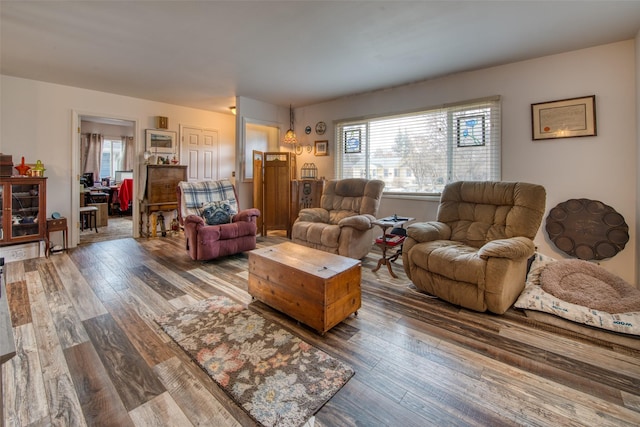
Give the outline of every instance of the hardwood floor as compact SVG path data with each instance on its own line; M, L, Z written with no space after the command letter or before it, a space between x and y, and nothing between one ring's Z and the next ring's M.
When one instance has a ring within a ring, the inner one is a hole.
M315 426L536 425L552 426L579 425L602 426L640 425L640 339L613 334L579 326L568 329L528 318L520 310L511 310L503 316L471 312L416 292L402 271L400 259L393 268L399 279L392 279L384 268L373 274L378 254L372 253L363 260L362 306L357 317L352 316L322 336L260 303L252 302L247 292L247 255L243 254L205 263L192 261L187 254L180 236L149 239L124 239L90 244L44 259L10 263L5 268L8 296L18 355L3 366L4 425L9 426L76 426L91 425L136 426L252 426L252 421L185 354L154 322L155 317L214 295L228 295L279 322L299 336L352 365L357 373L316 415ZM259 238L259 246L281 243L282 237Z

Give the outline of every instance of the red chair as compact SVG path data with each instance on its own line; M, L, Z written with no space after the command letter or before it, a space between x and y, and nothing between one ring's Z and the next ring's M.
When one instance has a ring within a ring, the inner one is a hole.
M131 208L130 204L132 200L133 194L133 179L128 178L123 180L120 187L118 191L118 199L120 204L120 208L119 208L121 212L130 212Z

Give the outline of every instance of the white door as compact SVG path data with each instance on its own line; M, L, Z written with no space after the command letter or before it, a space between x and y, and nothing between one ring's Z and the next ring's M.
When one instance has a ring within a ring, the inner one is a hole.
M187 172L188 180L192 181L215 180L219 179L219 149L218 132L214 130L190 127L182 127L181 163L188 166Z

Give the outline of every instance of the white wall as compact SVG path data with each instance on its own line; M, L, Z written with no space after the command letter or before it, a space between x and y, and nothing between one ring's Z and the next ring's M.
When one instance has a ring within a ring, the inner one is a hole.
M178 132L180 125L218 130L221 152L231 156L235 156L235 131L234 116L140 99L1 75L0 83L0 152L13 155L14 163L24 156L28 163L41 159L45 165L48 179L47 200L47 214L56 211L69 218L72 209L71 188L75 181L71 175L72 165L72 112L101 117L123 118L137 122L138 127L136 136L140 163L144 149L144 129L155 127L154 116L165 116L169 118L169 130Z
M635 42L631 40L450 76L421 83L354 96L303 108L296 109L296 133L304 132L304 127L322 120L329 126L322 139L330 139L330 157L298 156L298 164L313 160L318 167L320 176L334 177L334 120L398 112L493 95L502 95L502 179L506 181L524 181L542 184L547 188L547 210L570 198L586 198L598 200L611 206L624 216L630 229L630 239L624 250L611 259L602 261L600 265L635 284L637 265L637 241L638 196L637 171L639 162L637 151L636 75ZM540 141L531 141L531 103L596 94L598 136ZM383 198L380 215L396 213L426 220L435 218L436 202ZM542 253L558 258L566 258L545 235L544 221L535 241Z
M640 287L640 30L635 39L636 92L636 148L637 146L636 171L635 180L637 188L636 189L636 244L636 275L635 280L638 287Z

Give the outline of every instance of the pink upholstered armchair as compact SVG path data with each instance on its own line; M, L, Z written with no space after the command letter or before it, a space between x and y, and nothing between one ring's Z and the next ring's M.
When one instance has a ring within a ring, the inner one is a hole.
M186 249L193 260L207 260L251 250L256 248L256 239L257 229L256 218L261 214L258 209L253 208L242 210L238 209L235 187L226 179L216 181L180 182L177 188L179 221L183 225L186 239ZM212 223L223 221L210 226L207 222Z

